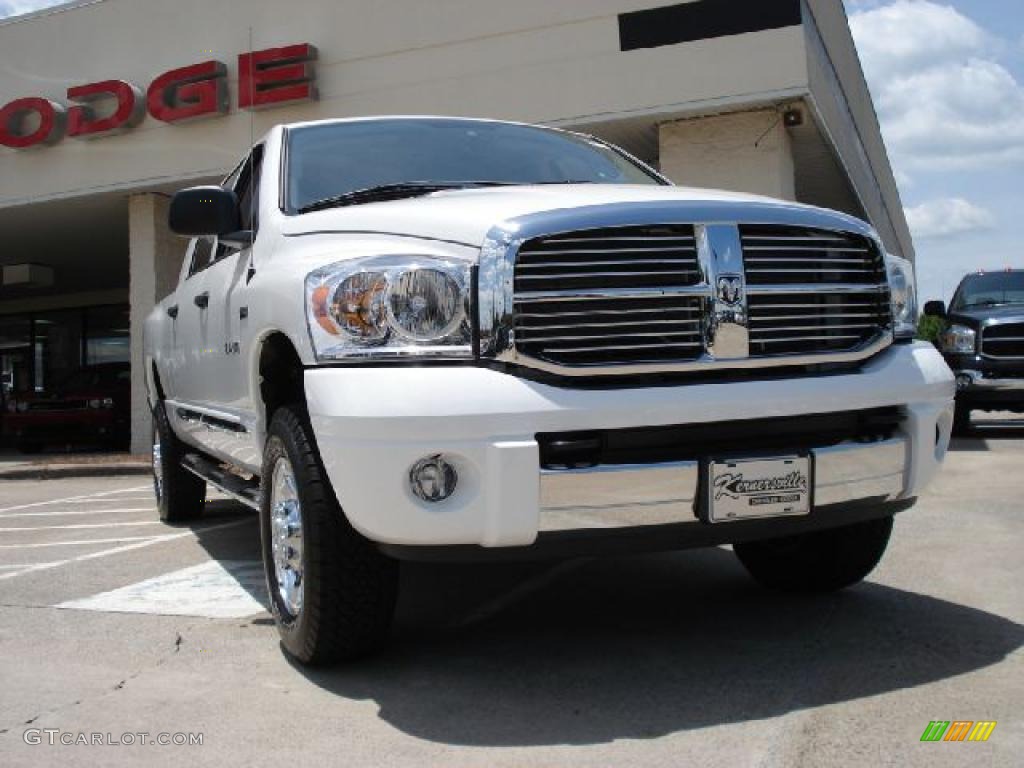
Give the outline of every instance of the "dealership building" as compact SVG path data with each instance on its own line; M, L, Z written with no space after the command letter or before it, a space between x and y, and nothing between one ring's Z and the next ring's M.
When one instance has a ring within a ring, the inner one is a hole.
M184 186L217 182L244 155L250 142L278 122L383 114L465 115L524 121L585 131L617 143L680 184L747 191L838 209L870 221L892 253L914 258L910 234L841 0L692 0L671 4L650 0L441 0L437 2L341 0L80 0L0 22L0 354L4 399L49 388L80 367L113 360L132 363L132 449L145 451L151 434L143 387L141 327L155 303L173 288L187 244L167 229L168 194Z

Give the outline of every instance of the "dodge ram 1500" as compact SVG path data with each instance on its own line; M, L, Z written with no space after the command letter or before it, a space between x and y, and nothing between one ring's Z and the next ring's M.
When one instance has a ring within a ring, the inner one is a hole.
M285 650L307 664L349 659L378 646L388 634L402 559L557 557L729 544L754 578L771 589L833 591L861 581L882 558L896 513L909 508L944 460L953 419L954 377L934 346L913 341L917 311L912 263L887 254L873 228L851 216L782 200L678 187L631 155L594 137L554 129L486 120L388 117L291 124L271 129L221 185L184 189L171 199L169 227L190 239L176 290L158 304L145 326L145 366L154 421L153 480L161 518L178 522L200 515L208 482L258 510L269 599Z

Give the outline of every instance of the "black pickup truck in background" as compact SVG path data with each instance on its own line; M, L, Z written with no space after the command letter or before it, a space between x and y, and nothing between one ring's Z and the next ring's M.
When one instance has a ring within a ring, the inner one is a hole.
M1024 412L1024 270L1008 270L999 272L980 272L965 276L958 287L948 310L942 301L928 301L924 309L925 314L942 318L946 327L940 337L939 346L948 364L955 374L957 383L955 432L963 433L970 427L970 415L973 410Z

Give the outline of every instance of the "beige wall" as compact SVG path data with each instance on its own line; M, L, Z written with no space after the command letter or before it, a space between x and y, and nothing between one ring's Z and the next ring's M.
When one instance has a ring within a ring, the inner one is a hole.
M804 22L811 100L818 113L818 118L831 140L863 208L891 252L913 260L914 246L871 96L864 77L842 4L836 0L805 0L812 14Z
M660 126L659 136L661 171L677 184L747 192L795 201L795 179L792 150L789 136L778 110L772 109L727 114L665 123Z

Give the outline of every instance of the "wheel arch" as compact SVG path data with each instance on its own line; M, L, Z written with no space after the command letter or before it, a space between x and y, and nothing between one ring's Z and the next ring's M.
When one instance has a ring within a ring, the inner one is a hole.
M257 410L257 436L259 445L264 446L269 425L276 409L290 402L305 402L304 379L304 366L297 347L286 333L273 329L262 335L254 351L252 364L251 389Z

